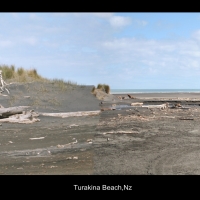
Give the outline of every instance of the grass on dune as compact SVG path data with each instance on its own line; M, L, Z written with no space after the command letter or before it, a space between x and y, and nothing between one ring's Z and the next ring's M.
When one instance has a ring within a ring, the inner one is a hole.
M110 92L110 86L106 84L99 84L98 83L97 88L93 87L91 92L93 93L95 90L96 89L102 90L103 91L107 93L108 95Z
M27 70L21 67L16 69L17 68L13 65L10 66L6 65L0 65L0 70L2 70L2 74L3 78L6 82L31 82L35 81L42 82L48 82L52 83L56 85L62 89L66 89L69 86L76 86L77 84L78 83L68 80L70 81L65 81L62 79L48 79L43 77L39 75L36 69L31 69Z

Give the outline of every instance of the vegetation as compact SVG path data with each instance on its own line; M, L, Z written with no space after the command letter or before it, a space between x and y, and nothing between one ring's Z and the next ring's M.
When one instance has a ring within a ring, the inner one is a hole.
M78 84L75 82L69 81L65 81L62 79L53 79L48 81L50 81L50 82L56 85L63 90L66 90L68 87L75 86Z
M108 95L110 92L110 86L106 84L99 84L98 83L97 88L93 87L92 92L91 90L92 94L95 90L96 89L98 89L103 91L107 93Z
M69 86L74 86L78 84L75 82L69 81L65 81L62 79L47 79L43 77L38 74L36 69L31 69L27 70L21 67L16 69L14 65L9 66L7 65L0 65L0 70L2 70L2 75L4 80L12 82L18 81L16 82L29 82L36 81L49 82L53 83L57 85L63 89L65 89Z
M18 68L17 72L18 76L22 76L25 72L26 71L22 68ZM6 76L6 78L7 78L7 77Z
M93 93L95 91L95 87L93 87L91 92Z

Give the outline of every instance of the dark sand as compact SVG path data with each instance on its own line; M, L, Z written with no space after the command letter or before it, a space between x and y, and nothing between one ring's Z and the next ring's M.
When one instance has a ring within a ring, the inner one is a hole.
M170 98L168 99L173 98L200 98L200 93L132 93L134 94L128 93L131 95L137 98ZM115 96L122 96L127 97L127 94L112 94Z
M199 108L200 99L193 99L194 95L197 98L199 94L191 94L186 93L181 95L179 94L157 94L143 94L133 95L139 99L123 100L116 105L127 105L119 110L105 111L101 114L94 145L95 153L94 166L95 164L95 174L114 174L137 175L143 174L146 175L151 174L158 175L200 174L199 156L200 148L200 106ZM183 108L170 108L162 110L157 108L151 109L139 107L127 107L132 102L137 102L142 102L147 105L151 103L156 104L161 104L167 101L172 105L180 102ZM174 95L175 96L179 97L179 100L173 100ZM114 104L106 102L107 106ZM181 100L189 97L189 100ZM160 100L164 97L166 101ZM155 96L159 99L154 100Z
M65 118L55 117L39 116L40 122L36 122L32 124L6 123L1 123L0 130L0 174L26 174L30 175L39 174L93 174L93 146L88 140L94 141L95 129L99 121L99 115L95 116L71 117ZM0 104L5 107L18 106L28 106L36 112L54 113L84 111L94 111L100 109L99 104L100 100L96 99L90 92L93 86L70 86L65 90L57 85L46 83L29 83L25 84L11 85L10 88L11 94L8 96L0 96ZM32 140L30 138L43 138Z
M90 92L93 86L71 86L64 90L60 86L47 83L30 83L23 85L14 85L10 86L11 94L8 96L0 96L0 104L5 107L16 106L29 106L37 112L52 112L50 113L100 110L103 107L109 108L114 104L121 106L120 109L103 111L99 115L93 116L72 117L64 118L39 116L40 122L36 122L32 124L4 123L0 127L0 174L78 174L169 174L200 174L199 156L200 146L200 94L194 93L131 94L137 98L135 99L118 100L117 94L112 102L113 96L101 102ZM150 109L130 106L130 102L142 102L147 105L150 104L160 104L167 101L172 105L178 102L191 109L175 109L169 108L164 110L156 109ZM32 140L30 138L41 138Z

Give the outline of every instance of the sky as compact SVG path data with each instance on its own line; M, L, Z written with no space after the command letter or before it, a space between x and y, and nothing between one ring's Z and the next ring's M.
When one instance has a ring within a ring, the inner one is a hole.
M26 69L37 69L38 73L44 77L52 79L55 78L73 81L79 84L90 85L96 85L100 83L110 85L111 89L200 89L200 13L166 12L167 13L157 12L140 12L108 13L104 12L98 13L89 12L83 13L40 12L20 13L11 13L0 13L0 65L13 65L17 68L22 67Z

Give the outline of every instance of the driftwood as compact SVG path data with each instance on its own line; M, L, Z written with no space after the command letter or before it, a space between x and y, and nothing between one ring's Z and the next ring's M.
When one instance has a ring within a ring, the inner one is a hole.
M6 83L3 79L2 74L2 70L0 70L0 93L4 92L4 88L6 90L9 95L10 93L9 91L6 87L6 85L10 85Z
M102 133L103 135L108 134L129 134L138 133L138 132L130 130L126 131L121 130L117 131L111 131Z
M179 118L179 120L194 120L194 118Z
M134 102L136 103L132 103L129 105L134 106L142 106L143 104L144 103Z
M14 107L4 108L0 107L0 117L3 118L9 117L9 116L17 114L22 114L24 110L25 111L28 107L29 109L29 106L17 106L19 107Z
M115 107L111 107L107 108L108 107L105 107L101 108L101 112L102 111L115 110L117 109Z
M134 99L136 98L131 95L127 94L128 97L132 99Z
M4 122L19 123L32 123L40 120L34 117L40 116L38 114L33 112L33 110L28 111L26 110L30 107L28 106L23 106L13 107L5 108L2 106L0 106L0 122Z
M44 139L46 137L41 137L37 138L30 138L28 139L32 140Z
M141 107L154 108L164 109L168 108L168 104L166 102L165 104L157 105L144 105Z
M40 115L45 116L61 117L64 118L68 117L81 116L90 116L97 115L102 111L97 110L99 111L84 111L76 112L60 113L39 113Z
M25 113L21 114L17 114L10 116L7 118L0 119L0 122L4 122L17 123L23 123L28 124L40 121L39 119L35 118L35 117L33 113L29 111L28 113L24 114Z

